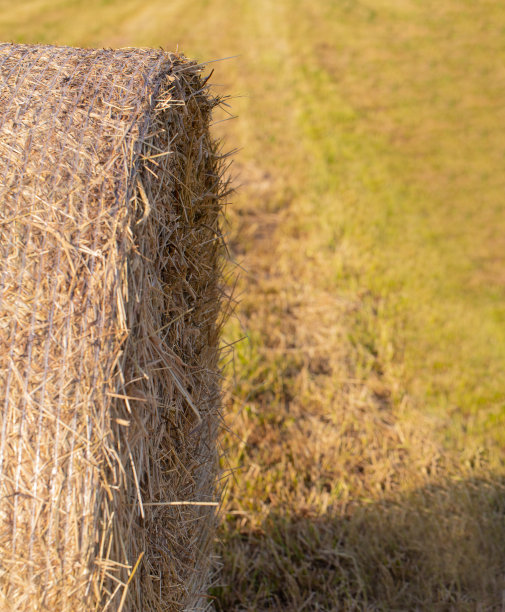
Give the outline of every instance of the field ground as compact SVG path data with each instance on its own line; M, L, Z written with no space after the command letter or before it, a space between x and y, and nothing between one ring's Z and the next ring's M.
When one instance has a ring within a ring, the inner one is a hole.
M231 108L238 118L214 127L231 148L239 147L234 170L241 186L228 213L231 254L243 269L237 288L237 315L226 327L226 340L248 339L235 345L235 361L227 366L227 421L232 433L223 436L227 465L236 468L227 486L220 537L221 570L212 591L218 610L505 610L505 222L503 193L505 185L505 4L494 0L277 0L192 0L87 0L0 0L0 38L6 40L104 46L161 45L203 60L239 56L215 65L214 82L236 95Z

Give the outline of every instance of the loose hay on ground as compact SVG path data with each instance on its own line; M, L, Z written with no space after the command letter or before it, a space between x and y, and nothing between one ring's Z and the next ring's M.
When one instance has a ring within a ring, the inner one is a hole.
M222 179L223 157L207 132L211 113L218 100L209 93L201 67L180 56L152 50L94 50L0 44L0 444L0 606L2 610L158 610L203 609L215 517L217 463L215 445L219 406L218 354L221 241L219 219L226 186Z

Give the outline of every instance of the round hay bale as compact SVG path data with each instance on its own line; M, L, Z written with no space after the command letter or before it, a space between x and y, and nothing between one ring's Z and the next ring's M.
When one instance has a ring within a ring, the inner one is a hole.
M143 49L97 50L2 44L0 48L0 562L0 609L5 610L113 610L134 611L203 609L215 519L217 462L216 443L220 399L218 361L221 238L219 228L222 199L227 188L221 178L222 158L207 129L216 102L201 75L201 67L178 55Z

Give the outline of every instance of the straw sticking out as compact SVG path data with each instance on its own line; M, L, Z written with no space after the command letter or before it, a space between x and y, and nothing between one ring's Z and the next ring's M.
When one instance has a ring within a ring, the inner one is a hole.
M0 51L0 411L0 608L22 610L124 610L133 611L202 609L215 519L217 461L215 445L219 408L218 359L221 239L219 222L226 186L221 178L223 159L207 131L215 104L198 65L180 56L152 50L95 50L0 44Z

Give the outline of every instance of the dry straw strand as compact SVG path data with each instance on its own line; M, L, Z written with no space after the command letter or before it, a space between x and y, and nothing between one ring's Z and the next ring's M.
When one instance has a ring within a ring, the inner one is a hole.
M101 610L156 611L206 608L205 592L218 496L215 487L218 466L215 441L219 420L220 393L218 360L219 320L222 299L220 215L228 187L222 177L225 158L208 132L213 108L220 102L209 90L200 65L176 54L146 49L99 50L0 44L0 433L0 609L10 610Z

